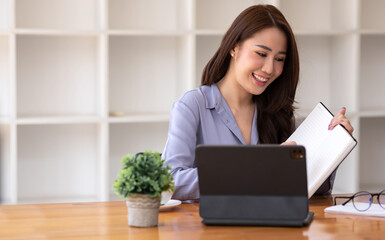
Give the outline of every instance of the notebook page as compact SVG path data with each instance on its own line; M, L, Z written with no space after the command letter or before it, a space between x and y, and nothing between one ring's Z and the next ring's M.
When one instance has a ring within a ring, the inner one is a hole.
M288 139L287 141L294 141L299 145L305 146L307 158L307 163L308 193L310 198L321 185L338 166L347 155L353 149L356 144L355 140L351 136L342 126L338 125L332 130L328 130L328 125L333 117L329 111L320 103L319 103L304 121Z
M324 209L324 212L329 213L346 214L361 215L366 216L385 217L385 211L379 204L373 203L369 209L367 211L361 212L355 209L352 203L349 203L344 206L340 205L332 206ZM363 203L355 203L358 204L365 204Z
M356 144L354 140L346 130L342 126L338 125L332 130L328 130L328 135L318 148L313 152L308 153L307 163L308 185L308 192L310 198L322 184L338 166L353 148Z
M321 143L326 139L329 134L328 126L330 122L333 117L324 107L321 103L318 103L312 111L295 131L287 140L287 142L291 141L295 141L299 145L304 145L306 149L307 154L314 152L318 149Z

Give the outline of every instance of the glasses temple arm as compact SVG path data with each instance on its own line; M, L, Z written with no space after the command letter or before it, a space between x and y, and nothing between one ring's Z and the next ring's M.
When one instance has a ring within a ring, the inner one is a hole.
M334 205L336 205L336 199L339 198L345 199L348 198L348 200L341 204L343 205L343 206L349 202L349 201L353 199L353 196L349 197L345 196L338 196L334 197Z

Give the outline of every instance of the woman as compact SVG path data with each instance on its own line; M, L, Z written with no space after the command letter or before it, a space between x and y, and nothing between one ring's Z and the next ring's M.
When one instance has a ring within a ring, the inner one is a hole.
M171 113L168 139L162 156L171 167L175 182L174 199L187 200L199 199L199 193L197 171L195 164L195 149L198 144L280 144L286 141L295 128L294 123L293 106L299 73L299 61L297 47L293 33L285 18L278 9L270 5L256 5L246 9L236 18L224 36L219 48L204 69L202 77L202 86L186 93L174 104ZM342 124L352 133L353 129L345 116L344 107L333 119L328 129L332 129L338 124ZM331 193L335 173L317 190L317 194Z

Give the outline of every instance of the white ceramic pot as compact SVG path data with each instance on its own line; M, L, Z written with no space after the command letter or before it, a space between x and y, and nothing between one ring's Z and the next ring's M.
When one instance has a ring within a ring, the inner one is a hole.
M127 198L126 203L128 210L128 225L138 227L152 227L158 225L158 218L160 202L160 198L153 198L148 195L144 194L133 194Z
M173 194L173 191L171 190L166 191L162 192L161 197L161 205L165 205L171 198Z

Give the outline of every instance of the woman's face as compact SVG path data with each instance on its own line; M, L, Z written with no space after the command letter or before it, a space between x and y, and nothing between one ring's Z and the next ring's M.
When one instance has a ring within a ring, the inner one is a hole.
M229 54L233 54L231 66L231 75L241 87L251 94L257 95L262 94L269 85L282 73L285 60L287 47L287 42L285 34L277 28L273 27L271 28L267 28L260 31L255 34L250 38L245 40L242 44L237 45Z

